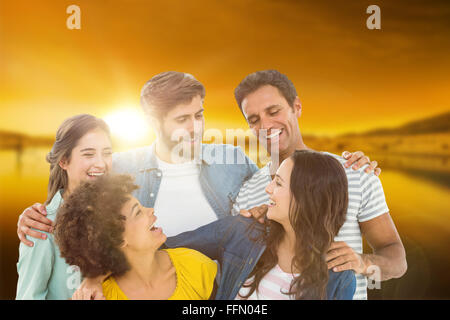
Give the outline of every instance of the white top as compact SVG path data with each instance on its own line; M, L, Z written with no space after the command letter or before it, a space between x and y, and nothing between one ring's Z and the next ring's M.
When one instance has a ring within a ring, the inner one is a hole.
M362 236L359 223L371 220L389 211L380 179L372 173L368 174L363 171L368 167L368 163L361 168L355 171L350 167L345 169L348 181L348 190L349 200L345 223L344 223L334 241L345 241L356 253L363 253L363 249ZM233 214L236 215L243 209L247 210L268 203L269 197L265 190L271 179L269 168L270 163L258 171L248 180L243 185L240 190L233 208ZM356 274L357 287L353 299L356 300L367 300L367 278L360 274ZM343 165L347 161L339 156L325 152L335 158Z
M182 163L173 164L165 162L157 157L158 164L159 168L162 172L162 178L160 186L154 206L155 214L157 218L156 225L162 228L163 232L168 236L174 236L180 233L193 230L204 225L217 220L217 216L208 202L201 188L199 177L200 169L198 165L193 161Z
M283 293L288 293L290 289L290 285L294 278L300 274L285 273L278 264L270 270L261 280L259 284L258 289L254 291L248 299L249 300L291 300L295 298L294 295L288 295ZM238 300L244 299L239 296L239 293L241 296L246 295L249 291L250 287L242 287L239 292L235 299ZM252 283L254 277L252 277L245 282L245 284Z

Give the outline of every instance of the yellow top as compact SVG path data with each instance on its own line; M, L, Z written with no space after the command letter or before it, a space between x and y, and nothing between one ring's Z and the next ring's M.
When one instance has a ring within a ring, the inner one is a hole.
M169 300L205 300L209 299L213 289L214 280L217 273L217 267L216 263L201 253L192 249L182 248L174 249L163 249L168 253L172 263L175 267L177 282L176 288ZM112 275L102 283L104 297L108 300L128 300L128 298L120 288Z

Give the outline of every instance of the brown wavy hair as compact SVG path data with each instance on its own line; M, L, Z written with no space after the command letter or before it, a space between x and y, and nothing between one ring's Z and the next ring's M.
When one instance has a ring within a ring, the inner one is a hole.
M343 167L338 160L324 153L307 150L297 150L290 158L294 163L290 178L290 190L291 196L289 214L290 222L295 232L296 239L295 248L295 255L291 264L291 273L300 272L291 283L289 292L281 292L285 294L294 295L295 299L326 299L326 289L328 281L328 269L325 260L326 253L342 225L344 224L348 205L348 184L346 174ZM262 278L278 263L277 249L285 234L284 228L278 223L270 220L266 222L268 226L264 239L267 246L262 256L249 276L254 276L253 282L243 286L250 288L248 294L242 297L247 298L257 289Z
M161 121L168 112L178 105L184 103L190 103L195 96L199 95L203 101L205 94L205 88L195 77L188 73L173 71L167 71L156 75L146 82L141 91L141 105L145 113Z
M75 148L79 140L87 133L92 130L99 128L105 132L111 141L109 126L103 120L89 114L81 114L69 118L64 121L57 130L55 142L51 150L46 156L46 160L50 165L50 175L48 185L48 192L45 204L48 204L59 189L66 189L68 185L68 179L67 172L59 166L61 160L65 159L70 161L73 148Z
M119 249L123 242L124 222L126 218L120 213L123 206L130 198L130 194L139 187L135 185L131 176L110 174L99 178L95 181L81 183L70 195L59 209L55 223L54 237L62 256L69 265L77 265L84 277L95 277L109 273L122 276L130 267L124 253Z

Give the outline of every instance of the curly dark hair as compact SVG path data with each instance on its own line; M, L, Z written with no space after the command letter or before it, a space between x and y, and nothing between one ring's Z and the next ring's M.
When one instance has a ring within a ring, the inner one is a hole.
M348 182L344 168L333 156L310 150L296 150L290 158L293 162L293 167L290 178L290 190L291 194L289 218L296 235L295 254L291 266L292 273L300 269L300 275L295 277L291 284L289 292L283 294L294 295L295 299L327 299L326 290L328 279L328 270L325 258L326 253L345 221L348 204ZM248 294L240 297L247 298L258 288L260 282L264 277L278 262L277 249L285 233L284 228L277 222L268 220L267 225L269 231L263 237L267 245L266 249L249 277L255 276L251 283L243 286L250 288Z
M92 182L84 182L71 193L59 210L56 219L54 237L62 256L69 265L77 265L84 277L95 277L109 273L120 275L124 274L130 267L126 258L120 247L123 242L124 222L126 218L121 213L122 206L130 199L131 193L137 188L132 177L127 175L114 175L110 174L99 178Z

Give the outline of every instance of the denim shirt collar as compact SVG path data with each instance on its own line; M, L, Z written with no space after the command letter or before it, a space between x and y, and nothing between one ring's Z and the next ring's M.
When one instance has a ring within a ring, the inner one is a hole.
M139 171L143 172L144 171L148 171L158 169L158 162L156 154L156 142L154 142L150 147L150 152L146 152L139 167ZM207 157L206 156L207 153L211 147L207 144L202 144L202 152L200 160L200 162L205 164L207 165L211 165L213 161Z

